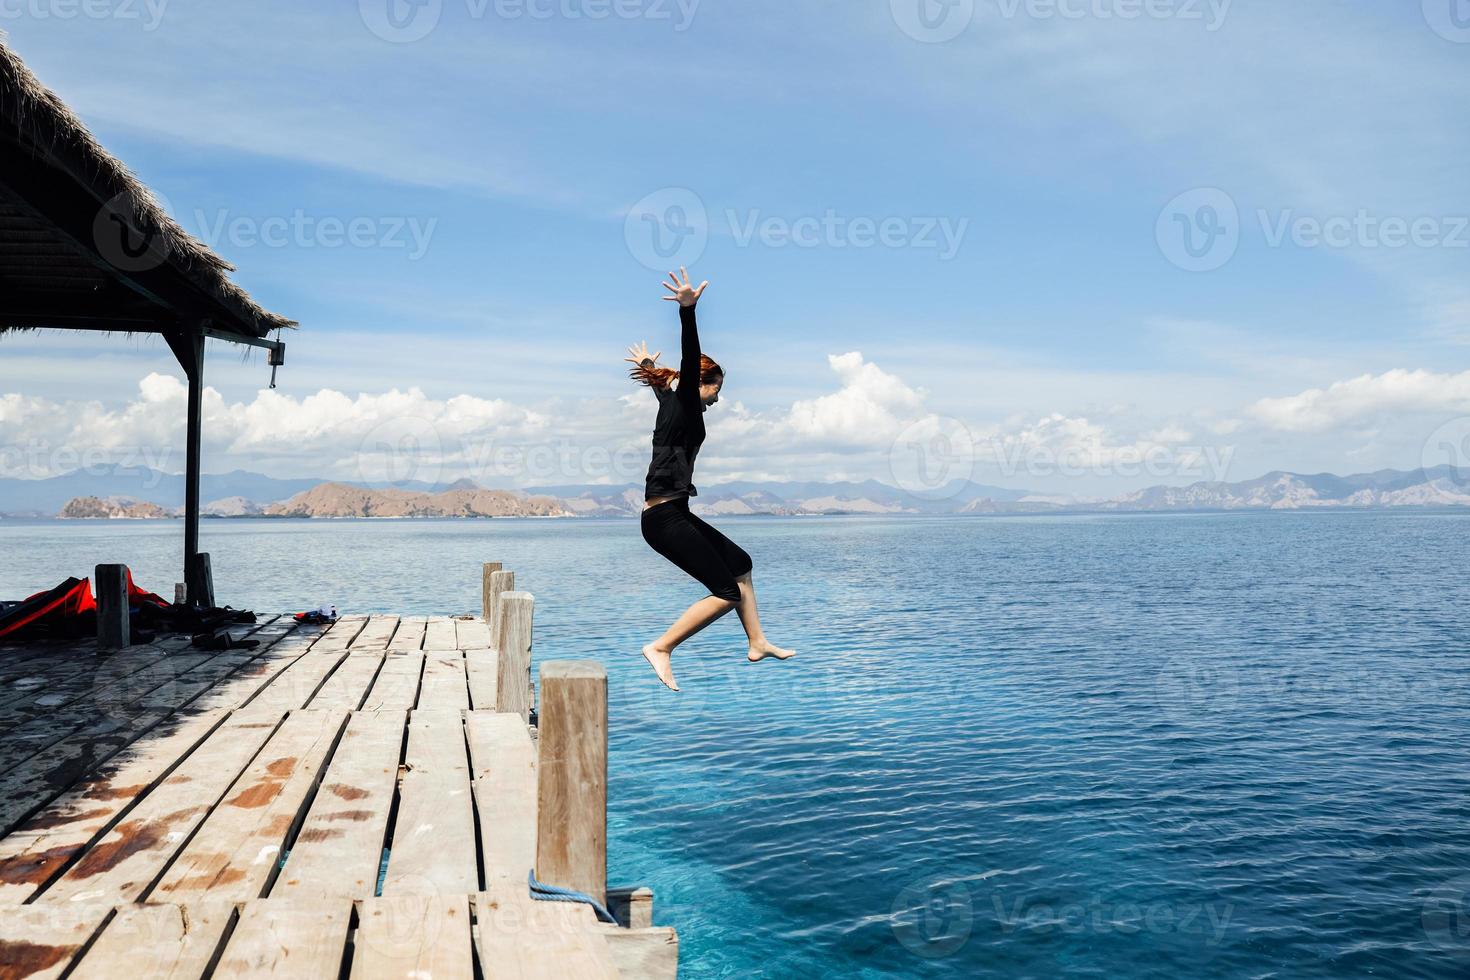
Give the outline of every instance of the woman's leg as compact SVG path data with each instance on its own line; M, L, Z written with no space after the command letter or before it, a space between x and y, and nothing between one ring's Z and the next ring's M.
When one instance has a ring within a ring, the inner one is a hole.
M642 651L663 683L675 691L679 690L672 673L671 654L677 646L738 606L741 594L734 577L717 549L700 531L684 500L657 505L644 511L642 519L643 536L651 547L710 590L710 595L696 602L658 639L644 647Z
M755 588L751 570L736 578L741 598L736 610L749 640L748 659L752 662L758 662L769 657L785 660L795 656L795 651L778 647L768 641L765 635L759 618Z
M653 667L660 680L674 691L680 690L673 676L671 658L673 650L682 643L737 607L736 603L711 595L696 602L657 640L643 648L643 654Z
M775 646L767 640L760 621L753 578L753 562L748 553L711 525L691 513L690 519L693 526L720 556L722 561L734 574L739 593L738 614L749 641L748 659L754 663L770 657L784 660L794 656L796 652Z

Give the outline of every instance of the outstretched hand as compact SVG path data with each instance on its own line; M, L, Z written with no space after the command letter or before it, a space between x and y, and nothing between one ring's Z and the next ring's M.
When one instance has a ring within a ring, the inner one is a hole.
M645 340L639 344L628 347L630 356L623 360L633 363L636 366L641 366L644 361L653 361L656 365L661 355L661 351L653 354L649 354Z
M701 283L697 288L692 287L686 269L681 266L682 283L679 276L670 271L670 281L661 283L664 288L670 291L673 295L662 297L666 301L677 301L681 307L694 307L709 284L707 280Z

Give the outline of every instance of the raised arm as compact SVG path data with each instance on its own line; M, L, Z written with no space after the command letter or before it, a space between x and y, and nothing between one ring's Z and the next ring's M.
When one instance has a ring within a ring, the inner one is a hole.
M697 302L708 285L708 280L696 287L692 287L686 269L681 267L682 281L679 275L670 272L670 281L661 284L672 294L663 298L667 301L677 301L680 307L681 335L680 382L676 393L685 404L697 407L701 378L701 350L697 327L696 310Z

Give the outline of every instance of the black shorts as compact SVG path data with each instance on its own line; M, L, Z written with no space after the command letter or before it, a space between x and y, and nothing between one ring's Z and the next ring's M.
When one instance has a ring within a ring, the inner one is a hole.
M748 554L718 531L690 511L688 497L646 508L642 513L641 527L644 540L656 551L706 587L713 596L738 603L740 596L736 579L750 572L754 564Z

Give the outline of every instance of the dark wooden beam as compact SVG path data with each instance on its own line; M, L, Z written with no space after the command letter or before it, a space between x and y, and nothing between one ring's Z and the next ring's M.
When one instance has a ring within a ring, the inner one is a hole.
M189 589L188 603L201 604L205 598L190 571L197 567L199 549L202 419L203 356L205 340L202 325L185 331L165 333L165 337L184 370L188 380L184 577Z

